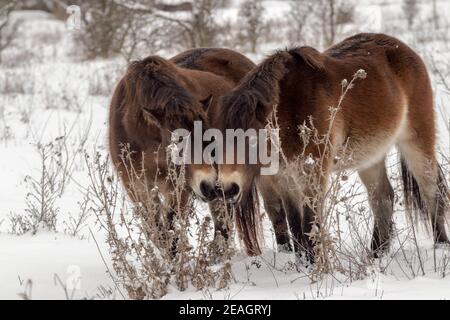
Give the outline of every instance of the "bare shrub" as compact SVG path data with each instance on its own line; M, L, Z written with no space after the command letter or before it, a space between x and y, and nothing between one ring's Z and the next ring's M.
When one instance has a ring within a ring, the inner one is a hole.
M20 285L23 286L23 291L17 295L22 299L25 300L32 300L32 296L33 282L31 279L27 279L26 281L22 281L19 277Z
M75 40L82 52L83 57L87 59L102 58L107 58L120 53L122 50L132 22L135 18L135 13L120 5L114 1L101 0L99 1L79 1L77 4L81 7L82 17L82 23L81 30L75 34Z
M11 128L7 122L5 115L5 103L6 99L2 99L0 106L0 141L2 141L6 142L13 138L14 136L13 132L12 132Z
M195 2L191 20L186 21L176 18L169 14L159 13L152 1L106 1L80 2L83 18L82 29L74 36L81 49L85 59L106 58L116 55L122 55L127 61L156 53L164 49L174 50L174 44L185 42L178 47L197 46L193 43L206 44L212 31L210 6L203 5L202 1ZM204 0L205 3L213 2L219 0ZM195 9L199 7L198 14L195 14Z
M160 52L162 50L170 50L174 51L183 49L182 45L178 44L180 35L178 33L179 29L169 21L162 19L155 18L154 14L142 14L130 23L128 34L120 54L129 62L134 59L139 59L146 56Z
M44 229L56 231L56 223L59 210L56 201L59 195L58 188L60 184L58 174L59 173L53 159L54 154L53 143L43 145L38 143L37 150L39 153L41 164L40 175L37 179L29 175L24 179L30 189L25 199L26 204L25 215L22 222L23 226L22 228L24 232L30 232L35 235L39 229Z
M377 259L373 257L370 245L374 221L368 205L366 191L362 184L348 176L345 164L352 156L345 148L335 156L337 160L335 169L329 180L326 190L321 190L319 180L324 177L316 177L309 172L322 172L323 159L312 159L304 152L293 161L288 161L281 150L281 156L284 160L285 166L282 171L286 184L298 200L300 206L307 205L316 209L316 220L310 236L314 242L315 263L307 270L297 267L297 271L304 274L298 278L309 277L314 287L319 291L324 286L328 287L330 278L342 283L365 279L369 282L377 280L380 275L389 274L410 279L430 273L436 273L442 277L449 275L449 249L437 246L429 249L420 246L419 234L424 231L407 215L402 215L405 211L405 202L397 195L393 203L395 211L390 250ZM319 136L312 119L300 127L300 137L301 145L312 143L326 146L325 150L331 147L329 135ZM394 153L387 158L387 166L389 177L396 195L402 194L402 181L398 171L398 155ZM344 99L357 80L365 77L364 71L358 71L351 81L343 80L342 85L342 95L336 106L330 108L330 129ZM315 189L316 198L308 198L305 192L305 187ZM443 168L445 174L448 178L448 155L445 155ZM277 128L276 110L273 119L269 126Z
M79 211L76 213L70 214L69 219L62 222L65 226L65 233L75 237L75 236L79 236L81 231L86 227L87 220L91 214L90 201L89 197L85 195L82 201L78 201Z
M125 41L124 50L124 56L128 61L133 54L136 44L149 42L150 45L155 46L159 49L169 48L173 50L173 44L180 44L180 49L202 47L209 47L217 45L221 34L224 30L224 26L220 25L217 20L217 10L230 4L228 0L203 0L193 1L188 7L180 6L184 14L172 13L178 6L156 4L152 1L147 1L133 0L128 2L120 1L116 1L119 7L130 13L130 22L127 27L129 31ZM146 34L151 36L144 38Z
M239 14L241 24L239 37L242 42L250 44L250 49L252 53L256 52L257 45L262 36L263 33L266 26L265 26L263 14L264 14L264 8L261 0L250 0L242 3L240 7Z
M210 47L216 45L218 41L218 37L222 30L223 30L216 20L216 13L218 9L223 7L227 4L227 0L199 0L193 2L193 8L187 18L169 16L168 14L160 13L156 13L155 16L161 19L171 22L180 34L184 47L192 48L201 47Z
M34 84L35 86L34 74L27 70L23 71L24 70L16 71L6 70L0 74L0 94L30 94L34 93Z
M82 95L65 84L60 83L58 87L45 87L42 97L43 100L44 108L50 110L61 110L72 111L77 113L81 113L86 102L87 97ZM88 91L90 91L99 88L91 87L92 83L88 81Z
M160 195L157 188L148 191L148 199L131 208L126 198L122 193L120 183L112 171L108 159L103 158L99 153L92 157L86 156L89 177L91 181L89 192L99 222L107 234L107 242L110 248L115 274L114 282L125 290L130 298L137 299L160 298L166 294L170 284L181 290L185 290L191 284L199 290L209 287L224 288L231 279L231 265L229 261L233 251L223 238L216 239L214 245L210 245L212 227L210 218L201 219L194 213L192 199L185 208L181 204L181 194L184 190L184 170L171 165L167 179L174 184L174 193L177 203L171 208L175 213L172 222L167 221L165 216L160 214ZM211 267L218 261L222 261L222 266ZM176 255L172 257L173 246L174 244ZM169 224L174 226L173 231L168 228ZM132 168L128 168L128 172L134 172ZM136 179L141 179L136 171ZM130 210L134 215L129 215Z
M41 229L45 230L56 231L56 225L60 209L57 202L64 192L68 183L72 178L74 166L76 160L83 150L90 128L88 127L84 136L69 146L68 137L73 133L74 127L72 127L62 136L58 137L51 142L47 143L36 143L36 149L40 159L39 175L26 175L25 180L29 191L26 196L25 201L26 208L24 214L11 213L9 219L11 228L9 233L20 235L26 233L36 234ZM76 235L83 227L89 214L90 207L88 199L85 199L79 203L80 211L77 215L71 216L68 221L62 221L66 227L66 232L72 235Z
M8 217L9 222L10 226L9 233L15 235L22 235L28 232L32 229L30 223L30 222L27 218L27 217L21 214L14 213L10 213Z
M122 71L122 67L116 64L112 64L98 69L93 73L90 76L88 80L88 91L89 95L96 95L109 96L114 89L117 83L120 78Z
M314 245L313 251L316 260L308 276L315 282L326 274L338 271L344 274L347 270L341 260L339 239L332 237L332 228L338 224L338 235L340 234L339 225L339 219L336 215L337 209L340 203L348 204L350 199L346 196L342 202L341 197L342 181L346 180L347 175L344 164L352 157L344 149L336 156L339 161L334 173L329 180L326 191L321 183L326 177L323 169L332 146L330 134L337 114L346 95L353 87L356 80L365 78L365 72L361 69L353 77L349 83L346 79L342 83L342 95L336 107L330 107L330 121L328 134L323 136L319 135L314 125L313 118L300 127L300 143L304 148L300 155L293 160L288 160L281 148L280 153L285 165L282 169L282 174L289 189L299 202L297 206L302 207L306 205L311 208L315 208L315 219L312 231L309 235ZM323 156L318 159L313 159L306 152L306 147L311 144L324 146ZM273 120L268 125L273 128L278 128L277 116L275 111ZM356 266L366 266L366 261L359 263L352 261L354 274L357 270ZM364 270L357 271L361 276L365 275ZM312 198L308 195L307 190L316 197ZM346 210L350 212L355 211L347 206ZM362 246L366 248L366 241Z
M20 23L21 25L21 20L11 20L11 14L16 7L18 2L16 1L9 1L1 0L0 3L0 65L2 62L2 53L4 49L12 45L14 39L17 34Z
M66 20L68 16L66 12L66 7L71 4L71 0L57 0L43 1L23 0L18 3L18 10L38 10L47 12L53 15L57 19L62 20Z

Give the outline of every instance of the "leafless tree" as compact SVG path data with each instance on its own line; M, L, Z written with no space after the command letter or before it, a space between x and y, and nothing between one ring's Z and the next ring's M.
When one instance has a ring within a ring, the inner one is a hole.
M177 30L171 22L160 19L155 19L154 14L138 14L139 16L130 23L127 36L121 52L121 54L127 62L147 56L151 54L155 54L164 49L168 49L172 50L181 49L182 46L178 45L181 48L177 48L178 36Z
M223 0L198 0L193 3L193 10L190 18L185 25L185 29L189 46L194 47L205 47L212 46L216 43L216 39L220 29L215 19L215 13L217 9L223 6Z
M342 26L347 23L352 22L354 17L354 7L352 1L344 0L293 0L291 6L289 24L289 39L294 42L307 42L316 45L329 46L336 42L342 31ZM306 39L306 34L321 34L320 39ZM318 40L319 43L313 43Z
M264 8L261 0L250 0L242 3L239 13L242 23L242 27L240 35L242 39L249 43L251 48L251 52L255 53L258 42L264 32L265 27L263 13L264 15Z
M125 7L120 5L113 1L105 0L97 1L80 1L76 4L81 7L82 19L82 28L75 36L76 41L82 51L84 58L91 59L99 57L106 58L121 52L131 29L133 21L137 18L135 13Z
M182 5L162 5L162 2L155 2L151 0L113 0L117 5L140 17L144 15L151 18L155 22L159 21L163 26L159 25L159 29L164 29L166 39L169 38L170 45L178 44L183 48L207 47L217 45L219 35L222 29L217 22L215 13L218 9L227 5L229 0L197 0L192 2L190 6L186 4ZM171 11L183 11L183 15L175 14Z
M340 26L351 21L353 18L353 5L349 1L341 0L321 0L317 1L319 6L318 8L318 12L321 17L322 25L322 32L325 46L329 46L335 43L340 30L339 31Z
M439 29L439 15L437 7L437 0L432 0L433 8L433 17L432 17L434 24L434 26L436 30Z
M407 20L409 29L411 29L414 23L414 21L418 13L418 5L417 0L403 0L403 3L402 8L404 13Z
M309 0L293 0L290 5L289 20L289 24L288 37L290 41L296 43L300 43L305 41L305 33L312 11L314 7L314 3Z

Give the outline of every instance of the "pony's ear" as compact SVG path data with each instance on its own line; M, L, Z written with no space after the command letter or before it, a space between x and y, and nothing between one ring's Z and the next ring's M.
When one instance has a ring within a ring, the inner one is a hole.
M205 111L207 111L209 108L213 100L213 96L212 94L210 95L206 98L199 101Z
M241 128L245 129L251 127L253 122L257 121L264 125L266 124L268 117L272 111L274 103L263 98L258 94L246 92L244 93L238 91L229 96L225 96L221 104L226 107L225 118L226 126L230 128Z
M163 122L165 118L164 110L158 109L143 108L143 112L144 118L146 121L155 125L160 128L163 127Z
M307 66L308 66L315 70L319 70L320 71L325 69L323 58L322 54L314 48L304 46L306 47L301 47L292 49L289 51L293 56L298 58L305 62Z
M256 120L257 120L264 125L266 124L267 119L272 111L273 109L272 107L260 101L259 100L256 104L255 109L254 111Z

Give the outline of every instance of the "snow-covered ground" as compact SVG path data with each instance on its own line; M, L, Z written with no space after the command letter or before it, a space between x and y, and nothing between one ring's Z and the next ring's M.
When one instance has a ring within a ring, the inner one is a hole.
M82 221L79 231L73 236L73 224L82 210L85 191L89 184L84 154L107 153L107 114L109 99L116 81L126 65L120 58L79 63L71 36L64 23L39 12L22 12L17 14L25 20L18 39L19 47L3 52L4 65L0 65L0 293L0 299L16 299L26 297L35 299L98 298L124 298L115 286L109 273L113 272L104 233L91 212ZM400 245L401 240L394 241L390 254L368 267L366 278L357 280L335 273L315 282L305 275L306 270L295 271L293 255L275 253L269 225L265 220L266 248L262 257L249 258L239 252L233 259L233 279L226 289L197 291L191 287L182 293L172 286L164 299L422 299L450 299L450 248L434 248L431 240L424 232L418 235L419 247ZM18 235L11 232L18 217L26 215L29 208L26 200L32 190L31 178L40 179L42 164L37 145L51 143L61 150L70 175L61 194L54 197L54 207L58 209L56 232L40 230L34 235L29 232ZM399 32L398 26L403 24L400 1L357 1L357 31L387 32L408 42L421 53L432 71L433 58L438 66L445 66L450 57L448 45L437 38L423 43L406 31ZM450 95L436 72L432 76L436 96L440 144L443 152L448 156L450 143L448 131ZM264 1L270 19L282 19L289 8L287 1ZM276 48L282 48L288 45L281 36L278 41L262 45L258 55L250 55L256 62ZM236 17L238 1L233 1L234 7L222 10L222 19ZM438 1L442 18L450 11L450 1ZM420 5L424 20L430 11L429 1L422 1ZM395 214L398 229L405 225L402 212ZM351 237L344 235L352 246ZM352 175L349 184L357 179ZM164 52L168 57L175 52Z

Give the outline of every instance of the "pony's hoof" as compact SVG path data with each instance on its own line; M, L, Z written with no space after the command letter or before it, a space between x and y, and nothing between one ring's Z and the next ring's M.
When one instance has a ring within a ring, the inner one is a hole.
M435 243L434 247L437 249L450 249L450 241L446 240L447 241L439 241Z
M372 248L371 253L371 257L375 259L378 259L382 257L387 253L388 249L388 247L384 246L377 248Z
M380 258L384 255L389 251L389 241L380 242L380 241L375 238L372 240L371 249L371 254L372 258L376 259Z
M314 264L314 258L311 254L305 253L301 253L297 252L295 255L296 259L296 262L297 266L302 266L308 269Z

